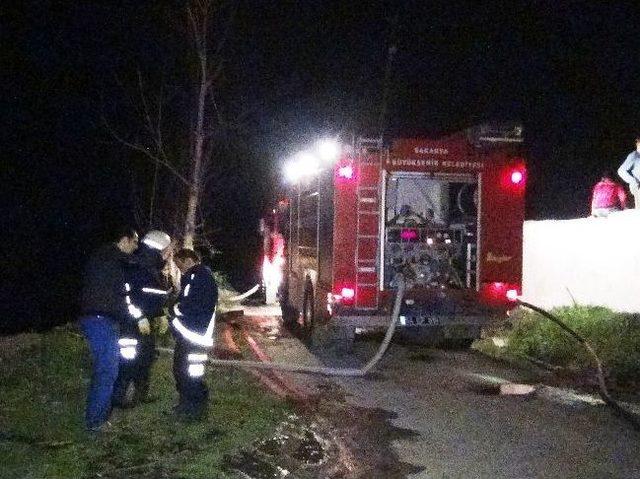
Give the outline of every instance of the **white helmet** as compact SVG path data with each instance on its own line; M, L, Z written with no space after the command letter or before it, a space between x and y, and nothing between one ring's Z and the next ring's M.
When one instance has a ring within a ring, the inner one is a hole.
M152 230L147 233L142 239L142 243L147 245L149 248L157 250L162 251L168 247L171 243L171 239L169 235L161 231L157 230Z

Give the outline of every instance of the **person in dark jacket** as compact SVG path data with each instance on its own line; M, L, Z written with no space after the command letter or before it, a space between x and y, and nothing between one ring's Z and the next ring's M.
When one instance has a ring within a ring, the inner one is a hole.
M127 228L119 232L116 242L105 245L92 255L85 268L81 305L82 315L79 320L79 327L87 339L93 359L93 372L88 393L85 419L87 429L97 431L106 423L110 414L113 388L118 374L119 356L118 340L120 327L144 327L144 319L126 293L126 282L123 269L138 245L138 236L134 229Z
M131 289L130 294L131 302L140 308L144 316L157 324L157 329L161 335L168 329L168 320L162 316L162 309L170 292L162 275L162 270L171 253L171 239L166 233L153 229L144 236L138 249L134 254L132 260L125 269L125 276ZM113 402L114 407L129 407L148 400L150 371L156 355L155 346L155 336L151 334L143 334L136 325L122 328L119 341L131 344L128 355L121 357L118 377L114 387Z
M206 363L208 359L207 352L213 345L213 335L215 323L215 313L218 297L218 289L211 270L200 262L198 255L193 250L183 249L175 253L174 260L181 273L181 291L173 310L172 329L176 342L174 354L173 372L179 397L179 404L173 409L177 414L188 419L201 418L206 411L208 391L203 379Z

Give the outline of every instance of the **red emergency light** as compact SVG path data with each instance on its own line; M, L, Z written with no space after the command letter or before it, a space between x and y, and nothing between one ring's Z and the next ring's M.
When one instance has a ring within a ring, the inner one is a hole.
M517 289L508 289L505 294L507 299L510 301L516 301L518 297L518 293Z
M483 288L484 292L484 296L490 301L499 303L506 302L512 303L516 302L519 296L519 289L517 285L501 282L493 282L488 284Z
M516 160L503 174L503 182L507 185L520 191L524 186L526 181L526 168L523 162Z
M524 180L524 175L522 171L518 170L514 170L511 174L511 182L516 185L522 183Z

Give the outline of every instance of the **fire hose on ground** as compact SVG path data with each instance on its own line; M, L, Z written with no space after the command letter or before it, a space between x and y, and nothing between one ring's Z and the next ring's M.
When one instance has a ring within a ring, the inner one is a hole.
M280 363L240 360L214 359L209 359L209 364L216 366L222 366L246 368L274 370L297 373L316 374L328 376L359 377L364 377L374 368L384 355L390 343L395 331L406 287L404 278L402 274L397 274L396 279L398 287L390 320L385 336L376 354L361 368L340 368L313 366L300 366ZM173 353L173 349L169 348L158 348L159 351Z
M558 318L544 309L524 301L518 300L519 304L539 314L553 322L574 339L581 344L591 357L596 368L596 374L599 394L604 402L610 407L619 415L630 423L636 430L640 431L640 418L620 405L611 395L607 387L602 362L592 346L587 340L565 324Z
M385 336L376 354L361 368L341 368L306 366L299 366L281 363L241 360L209 359L209 363L214 366L222 366L270 370L331 376L354 377L364 377L374 368L384 355L394 335L406 287L404 276L398 272L396 279L398 287L390 320ZM553 322L582 345L594 360L600 395L604 402L636 429L640 431L640 421L636 415L622 407L609 393L606 383L601 360L589 342L562 322L555 316L541 308L524 301L518 300L519 304L540 314ZM246 297L253 293L260 286L256 285L253 289L239 296ZM158 348L159 351L173 353L173 348Z
M255 293L260 287L260 284L256 284L256 285L244 293L243 293L239 295L228 298L227 299L228 301L233 302L239 302Z

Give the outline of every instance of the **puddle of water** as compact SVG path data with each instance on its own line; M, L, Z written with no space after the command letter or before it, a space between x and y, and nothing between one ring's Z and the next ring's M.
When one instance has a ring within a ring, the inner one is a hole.
M397 418L397 413L381 409L369 409L338 403L326 402L319 407L328 409L330 414L329 418L335 429L335 434L339 435L341 443L347 446L351 455L350 461L355 467L347 472L342 476L338 475L335 477L346 477L399 479L423 472L423 468L401 461L393 446L394 442L400 440L409 440L419 437L419 433L413 430L399 427L392 424L392 420Z
M327 392L332 397L321 399L312 406L314 422L306 422L300 417L294 414L281 424L270 438L259 442L243 452L225 460L227 469L241 473L244 477L254 479L280 479L292 477L346 477L398 479L422 472L423 468L400 461L392 446L393 441L411 439L420 435L415 431L394 426L391 421L397 417L395 413L380 409L359 408L346 403Z
M282 447L282 440L278 438L272 438L267 440L258 447L258 450L263 453L270 456L274 456L278 455L281 451Z
M290 476L296 476L295 471L314 470L325 463L328 458L330 446L329 442L321 437L319 433L315 431L313 425L309 426L301 424L301 418L294 414L285 421L279 425L272 437L253 445L251 449L244 451L240 454L226 460L227 467L242 473L247 477L254 479L275 479Z

